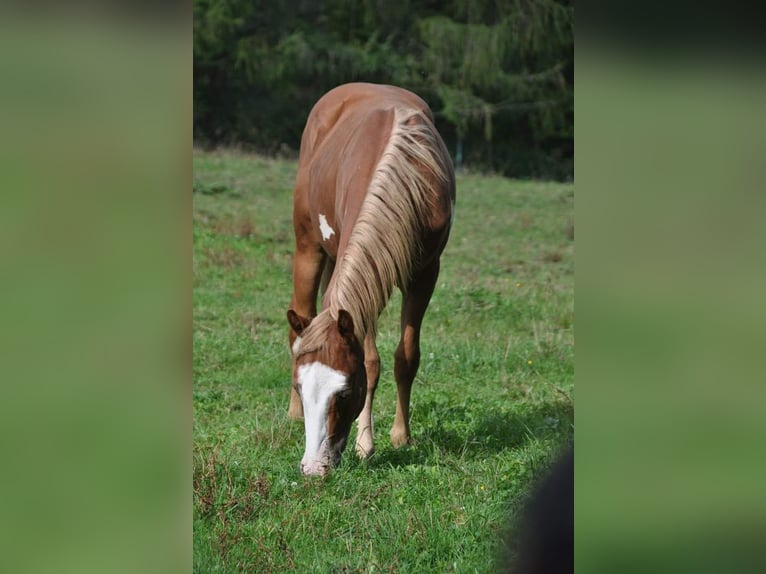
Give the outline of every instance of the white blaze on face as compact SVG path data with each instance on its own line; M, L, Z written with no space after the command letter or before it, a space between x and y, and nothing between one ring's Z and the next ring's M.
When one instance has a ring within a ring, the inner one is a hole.
M298 380L301 386L301 396L303 404L306 439L306 447L302 462L302 468L305 473L313 474L330 465L331 461L331 453L326 442L327 436L327 417L330 400L334 394L345 388L347 384L347 379L346 375L319 362L316 362L298 367Z
M324 241L328 240L336 232L332 228L328 223L326 218L324 214L319 214L319 221L321 234Z

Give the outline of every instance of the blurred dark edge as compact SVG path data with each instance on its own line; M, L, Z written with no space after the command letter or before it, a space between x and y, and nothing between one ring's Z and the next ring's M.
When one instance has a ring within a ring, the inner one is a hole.
M574 568L574 445L569 445L560 454L548 470L535 484L521 514L518 524L512 524L506 536L505 546L499 562L499 572L511 574L571 574Z

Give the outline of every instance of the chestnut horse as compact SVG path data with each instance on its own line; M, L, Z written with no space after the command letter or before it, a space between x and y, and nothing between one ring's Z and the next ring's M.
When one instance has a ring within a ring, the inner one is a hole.
M369 457L374 451L372 406L380 371L380 361L375 340L377 319L396 285L402 291L401 338L395 353L396 413L390 437L395 447L410 441L409 416L410 391L420 359L419 340L421 324L439 274L440 257L449 236L455 201L454 173L450 156L433 123L433 114L425 102L413 93L397 87L353 82L336 88L324 95L312 109L303 133L294 196L293 218L296 242L293 271L294 291L288 317L292 355L292 386L289 415L297 419L304 417L306 444L300 470L305 474L324 474L339 463L354 420L358 418L356 450L360 457ZM317 295L322 292L322 311L317 316Z

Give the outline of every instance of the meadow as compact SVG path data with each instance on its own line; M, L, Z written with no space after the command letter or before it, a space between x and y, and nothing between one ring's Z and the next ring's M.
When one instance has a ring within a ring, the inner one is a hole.
M206 152L194 152L194 332L193 558L195 572L361 572L491 572L531 487L574 434L573 384L574 380L574 186L570 183L518 181L467 172L458 176L456 213L451 238L442 258L442 271L423 326L420 368L413 387L411 414L412 445L395 450L387 439L395 409L393 354L397 341L400 297L397 291L379 320L378 342L381 358L381 377L375 401L376 453L367 461L358 460L350 446L337 469L326 478L304 478L298 470L304 444L303 422L288 419L290 364L285 314L291 298L292 190L297 163L228 151Z

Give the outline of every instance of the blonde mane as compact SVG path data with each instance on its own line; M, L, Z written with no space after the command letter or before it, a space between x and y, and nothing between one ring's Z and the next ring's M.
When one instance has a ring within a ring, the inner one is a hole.
M378 163L345 251L336 268L334 285L328 294L330 314L335 318L339 309L346 309L354 319L356 336L361 340L369 332L374 333L379 313L385 306L395 286L406 288L422 248L420 242L421 230L436 196L432 188L434 181L445 182L449 180L447 153L430 120L419 110L397 108L389 140Z

